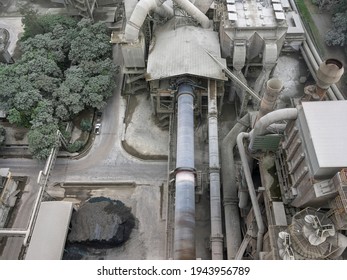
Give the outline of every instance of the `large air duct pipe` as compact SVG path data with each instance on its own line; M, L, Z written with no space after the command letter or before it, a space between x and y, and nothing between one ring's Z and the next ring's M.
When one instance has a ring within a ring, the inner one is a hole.
M241 159L242 165L246 180L250 197L251 199L253 209L258 229L257 238L256 258L259 259L259 253L261 252L263 244L263 237L265 229L258 201L254 186L250 169L248 164L248 160L243 143L243 139L249 137L249 133L241 132L237 137L237 144L239 151Z
M218 131L217 108L217 85L215 80L209 80L208 93L208 122L209 144L209 163L210 185L210 200L211 222L211 248L212 260L223 260L223 236L222 229L221 206L220 183L220 173L219 154Z
M278 79L274 78L269 80L268 80L266 84L266 89L263 97L261 101L259 110L256 121L257 121L262 117L269 113L269 112L273 111L276 105L276 101L279 94L283 87L283 83Z
M254 141L257 136L261 136L266 134L267 133L267 129L270 125L280 121L297 119L298 114L298 110L295 108L285 108L287 109L282 109L271 112L259 119L255 125L253 130L249 133L250 135L250 140L249 149L251 152L255 152L254 143Z
M207 16L200 11L197 7L188 0L173 0L174 2L184 10L201 25L203 28L208 29L210 26L210 21Z
M177 129L177 143L176 166L176 176L175 180L176 184L175 193L175 219L174 242L174 259L179 260L192 259L196 259L195 240L195 177L194 154L194 122L193 115L194 101L193 86L188 83L181 83L178 88Z
M338 60L336 59L327 59L320 64L317 73L317 85L316 92L321 100L324 99L326 92L330 86L338 82L343 74L344 72L343 64Z
M173 17L173 11L168 6L162 7L163 3L167 0L140 0L137 4L131 16L126 25L125 29L125 33L124 35L126 40L130 42L134 42L138 40L139 36L139 32L149 12L154 10L162 15L166 15L168 17Z
M275 66L277 61L278 53L277 45L276 42L270 41L265 41L265 44L263 54L263 58L262 62L263 66L262 70L255 82L254 86L254 90L259 96L262 94L262 90L265 82L269 79L270 74L272 70Z
M237 135L240 133L245 131L250 125L250 117L248 113L238 121L222 141L221 152L222 165L221 172L222 170L223 194L223 199L225 222L225 226L227 253L227 258L230 260L234 259L242 241L239 210L238 205L238 189L236 183L236 175L233 150L236 144Z

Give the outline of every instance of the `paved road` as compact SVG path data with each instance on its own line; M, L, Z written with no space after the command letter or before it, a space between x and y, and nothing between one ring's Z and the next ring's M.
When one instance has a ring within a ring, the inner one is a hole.
M56 163L51 181L58 181L62 180L66 182L84 181L91 182L120 181L133 181L141 183L157 183L166 179L167 173L167 164L163 161L144 161L136 158L125 152L121 145L124 113L125 111L125 101L121 98L120 94L122 82L122 73L119 73L116 78L117 88L115 93L108 103L104 110L101 131L100 135L95 135L95 139L92 147L89 153L84 157L78 160L58 159ZM120 50L115 45L113 57L116 65L121 63L122 59Z
M120 72L116 79L118 86L113 97L109 100L107 105L104 110L102 124L101 133L96 136L92 148L86 156L80 159L76 160L58 158L53 169L49 182L52 185L57 182L120 182L134 182L142 184L160 185L167 177L167 161L148 161L140 160L126 153L121 146L122 126L125 109L125 104L120 95L122 74ZM43 170L43 164L35 160L25 159L0 159L0 168L9 167L14 175L29 176L29 183L26 188L21 200L18 214L14 222L13 227L20 228L26 228L38 189L36 181L39 170ZM16 259L19 253L23 238L9 238L9 242L0 258L9 259ZM120 64L122 60L120 50L115 46L114 53L114 59L116 64Z

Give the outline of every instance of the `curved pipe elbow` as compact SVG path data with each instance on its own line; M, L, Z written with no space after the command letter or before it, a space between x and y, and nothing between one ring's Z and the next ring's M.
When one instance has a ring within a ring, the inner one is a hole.
M250 137L250 141L249 148L250 151L254 151L254 141L257 136L265 135L267 131L267 129L270 125L280 121L289 120L293 120L297 118L298 114L298 110L295 108L285 108L287 109L282 109L274 111L271 112L260 118L256 123L253 130L249 133Z
M162 5L166 0L162 1L158 0L140 0L135 7L134 11L133 11L129 20L126 25L125 30L125 38L127 41L134 42L138 40L139 36L139 32L149 12L155 10L160 11L165 14L170 14L169 9L166 5L163 9Z

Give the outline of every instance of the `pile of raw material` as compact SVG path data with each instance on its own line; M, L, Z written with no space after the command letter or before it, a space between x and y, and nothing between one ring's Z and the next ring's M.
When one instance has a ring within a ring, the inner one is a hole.
M79 210L72 215L71 223L72 228L67 240L71 243L78 242L86 245L97 246L98 248L119 246L128 239L135 224L135 219L131 212L131 208L124 205L124 203L118 200L113 200L103 197L89 198L89 200L79 208Z

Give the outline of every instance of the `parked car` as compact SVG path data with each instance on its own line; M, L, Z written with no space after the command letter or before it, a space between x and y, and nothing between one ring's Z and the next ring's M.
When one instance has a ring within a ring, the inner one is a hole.
M96 123L101 123L102 117L102 112L100 111L99 110L96 114Z
M101 126L100 122L99 124L98 122L95 126L94 131L95 134L100 134Z

